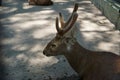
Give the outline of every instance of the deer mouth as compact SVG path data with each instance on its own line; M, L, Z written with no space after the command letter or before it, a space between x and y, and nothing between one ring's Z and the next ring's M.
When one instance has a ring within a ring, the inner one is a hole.
M48 54L44 49L43 54L46 56L50 56L52 55Z

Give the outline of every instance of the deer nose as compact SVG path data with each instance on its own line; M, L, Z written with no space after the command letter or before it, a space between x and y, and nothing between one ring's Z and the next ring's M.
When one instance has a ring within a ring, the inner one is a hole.
M43 53L45 56L46 53L44 49Z

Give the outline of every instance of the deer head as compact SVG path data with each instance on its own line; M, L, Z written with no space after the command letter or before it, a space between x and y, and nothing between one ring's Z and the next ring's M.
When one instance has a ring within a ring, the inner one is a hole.
M55 37L56 38L54 38L51 40L43 51L43 54L47 56L48 56L63 55L67 53L72 45L73 45L75 41L76 41L74 37L72 36L67 37L66 34L66 32L67 34L74 25L77 19L78 15L76 12L78 8L78 4L75 4L73 11L69 19L65 24L65 22L63 18L61 13L59 13L59 15L61 27L59 27L59 20L57 16L56 21L56 27L57 33Z

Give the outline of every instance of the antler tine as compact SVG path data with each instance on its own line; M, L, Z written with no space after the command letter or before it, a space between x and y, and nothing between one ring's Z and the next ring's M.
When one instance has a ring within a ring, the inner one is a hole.
M59 21L57 16L56 19L56 29L59 34L61 31L59 25Z
M60 20L61 28L64 28L65 23L63 17L61 13L59 13Z
M63 29L61 34L63 35L70 30L76 21L78 17L78 14L77 13L73 13L73 15L70 21L70 24L68 25Z
M61 13L59 13L60 21L61 25L61 29L59 26L59 21L57 16L56 18L56 27L57 31L60 35L64 35L65 33L71 29L77 19L78 15L76 12L78 9L78 4L76 3L73 10L72 14L67 22L65 23Z
M72 13L69 19L66 23L65 26L67 26L70 22L72 18L74 11L75 13L78 9L78 4L76 2Z
M76 12L78 9L78 3L75 3L75 5L73 11L74 12Z

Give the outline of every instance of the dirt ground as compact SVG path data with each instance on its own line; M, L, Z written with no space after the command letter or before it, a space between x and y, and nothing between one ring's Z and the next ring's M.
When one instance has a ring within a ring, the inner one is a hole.
M64 56L56 56L48 57L44 56L42 52L44 48L50 40L54 37L56 32L55 27L55 19L58 15L59 11L60 12L64 15L66 21L68 17L72 11L74 4L75 3L79 3L78 15L79 15L77 22L78 27L79 25L80 33L80 44L86 48L97 51L109 51L119 55L120 53L120 32L116 30L114 30L114 25L107 20L101 13L89 0L53 0L54 4L55 5L49 6L32 6L28 4L27 0L3 0L3 5L0 9L0 37L1 43L0 48L0 74L3 74L0 76L1 80L77 80L79 79L77 75L74 71L69 65Z

